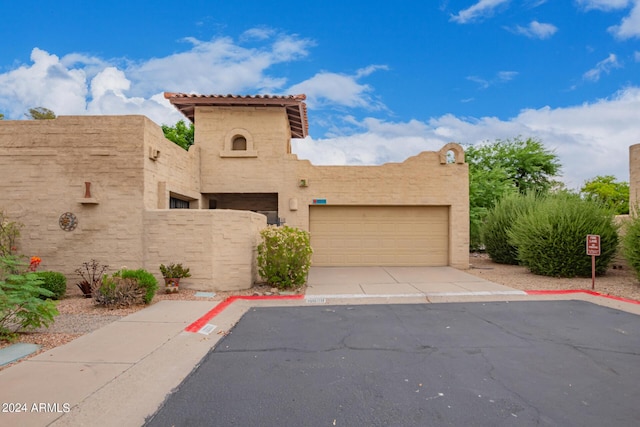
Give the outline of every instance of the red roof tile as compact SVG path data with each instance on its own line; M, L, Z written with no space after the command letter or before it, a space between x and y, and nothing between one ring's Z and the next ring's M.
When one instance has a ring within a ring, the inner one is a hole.
M165 92L164 97L170 101L175 107L191 121L194 122L195 107L202 106L250 106L281 107L285 108L288 116L291 132L293 138L303 138L307 136L308 132L308 124L306 104L303 102L306 98L305 94L299 95L255 95L251 96L231 95L205 95Z

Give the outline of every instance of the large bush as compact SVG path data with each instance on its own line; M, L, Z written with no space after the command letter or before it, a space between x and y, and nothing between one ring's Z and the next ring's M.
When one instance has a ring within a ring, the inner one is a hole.
M514 265L519 264L517 247L509 242L508 233L515 221L533 208L536 202L536 197L533 193L526 195L515 193L506 196L498 202L495 206L488 214L482 229L482 235L486 251L494 262L504 264L510 264Z
M32 272L16 273L18 271L23 271L27 268L12 257L0 257L0 340L12 340L20 330L32 330L42 326L47 327L54 321L54 317L58 314L55 301L48 299L44 300L40 297L52 297L53 293L42 287L42 281L37 274Z
M127 269L123 269L113 274L114 277L120 277L124 279L135 279L139 286L145 290L145 294L143 299L145 304L149 304L152 300L157 290L158 286L157 281L153 275L147 271L143 269L131 270Z
M261 231L262 241L258 246L258 259L259 274L270 284L282 289L299 287L305 284L310 266L312 251L308 232L287 226L278 227L270 226Z
M518 248L518 256L521 263L526 266L535 274L560 277L573 277L578 276L587 277L591 275L591 257L586 254L586 236L590 234L601 235L601 255L596 258L596 275L605 273L616 252L618 241L617 229L612 211L593 201L583 200L576 195L562 193L548 196L536 203L535 208L518 218L508 232L509 242Z
M66 287L67 283L66 278L62 273L50 271L44 271L42 272L37 272L38 277L42 280L42 287L48 290L53 294L51 297L52 299L57 300L63 298L66 292Z
M623 255L635 272L640 281L640 216L632 216L626 225L625 230L625 234L623 240Z

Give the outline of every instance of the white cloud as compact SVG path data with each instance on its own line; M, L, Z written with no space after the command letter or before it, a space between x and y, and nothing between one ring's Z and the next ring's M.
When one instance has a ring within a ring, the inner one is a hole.
M615 68L619 68L622 66L619 62L615 54L609 54L609 56L603 60L597 63L595 67L589 70L583 74L583 80L594 81L592 82L598 81L603 73L609 74L611 70Z
M466 9L459 11L457 15L452 15L450 20L462 24L468 23L491 15L497 7L498 7L509 2L509 0L479 0L477 3Z
M627 7L631 0L576 0L577 4L586 10L601 10L606 11L622 9Z
M319 108L325 105L366 108L364 109L376 110L385 109L384 105L371 97L372 88L368 85L359 83L358 78L366 76L379 69L386 69L385 66L375 65L357 71L355 76L329 72L320 72L309 79L288 88L287 93L303 93L307 95L307 103L310 108Z
M619 92L609 99L567 108L545 108L524 110L516 117L505 121L494 117L471 119L447 115L431 119L427 123L414 120L408 122L394 123L368 118L359 122L361 130L353 135L319 139L293 140L293 148L300 158L309 159L315 164L342 164L363 165L402 161L424 150L439 150L445 143L453 141L465 144L474 144L489 140L513 138L517 136L538 138L550 149L557 153L563 166L563 180L569 188L578 188L588 179L598 175L614 175L620 180L628 181L628 149L630 145L639 143L640 125L640 87L632 87Z
M633 7L629 15L623 18L619 25L610 27L608 30L616 37L623 40L631 38L640 38L640 0L635 0L633 3Z
M499 71L493 79L489 80L476 76L467 76L466 79L470 81L474 82L478 84L480 89L486 89L495 84L500 83L507 82L512 80L520 73L513 71Z
M249 48L226 37L203 41L193 38L184 39L189 44L186 50L168 56L135 63L124 61L115 63L79 53L72 53L61 58L38 48L33 49L30 63L0 74L0 109L7 119L21 119L29 108L41 106L52 110L59 115L92 114L145 114L158 123L173 123L182 117L172 106L158 95L165 91L208 93L279 93L286 83L286 79L270 76L267 71L275 64L294 61L306 56L312 41L288 35L281 35L266 29L256 29L245 33L245 37L252 39L253 47ZM369 88L365 85L362 90L366 92Z
M513 31L517 34L520 34L530 38L543 39L547 39L549 38L558 31L557 27L551 24L545 23L541 23L534 20L526 27L518 26L517 25Z

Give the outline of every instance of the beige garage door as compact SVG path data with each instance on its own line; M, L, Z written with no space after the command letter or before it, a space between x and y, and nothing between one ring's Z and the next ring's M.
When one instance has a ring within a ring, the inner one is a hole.
M448 226L449 208L441 206L310 206L310 222L311 244L314 250L312 265L317 266L448 266Z

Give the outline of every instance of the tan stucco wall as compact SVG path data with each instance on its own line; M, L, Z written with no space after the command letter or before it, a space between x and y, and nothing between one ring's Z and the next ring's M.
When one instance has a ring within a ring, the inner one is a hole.
M640 203L640 144L635 144L630 146L629 151L629 162L630 184L630 208L632 211L637 210L638 206Z
M42 258L41 270L59 270L68 277L69 287L75 284L74 270L83 262L94 258L116 269L124 265L132 267L142 261L143 220L143 185L142 152L144 129L148 119L141 116L100 116L96 117L60 117L54 120L36 121L0 121L0 168L4 177L0 180L0 208L12 219L24 224L18 252L30 256L36 255ZM74 213L79 221L75 231L63 231L58 224L59 216L67 212ZM85 182L91 182L91 194L98 204L84 204Z
M199 147L193 146L187 151L165 138L161 128L154 123L149 121L145 127L143 155L142 157L144 170L144 209L169 209L168 202L171 193L172 194L191 201L191 208L201 208L202 198L200 191Z
M0 207L10 219L24 224L17 252L28 256L37 255L43 259L40 269L60 271L68 277L68 286L74 286L79 279L74 270L91 258L110 266L110 272L123 268L145 268L161 280L158 268L160 263L183 262L195 275L185 281L185 286L201 289L224 290L250 287L257 275L255 264L255 247L259 229L266 225L265 217L254 213L236 211L156 210L168 207L169 193L193 199L192 208L200 207L202 198L199 191L199 147L192 147L188 152L165 139L160 127L144 116L63 116L54 120L42 121L0 121L0 168L4 176L0 183ZM59 215L67 212L74 213L79 221L74 231L63 231L58 224ZM85 200L85 181L91 182L91 200Z
M144 265L147 270L154 273L159 280L163 279L158 273L158 265L176 262L190 268L191 277L181 281L181 287L212 291L247 289L258 279L256 259L256 250L260 230L266 227L266 216L251 212L228 210L200 210L172 209L164 210L146 211L144 216L145 230L145 248Z

